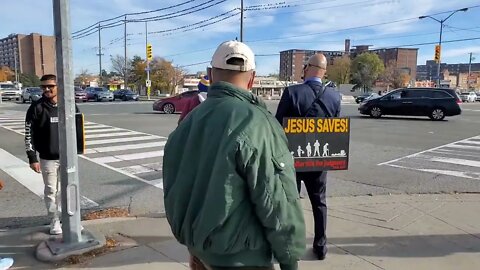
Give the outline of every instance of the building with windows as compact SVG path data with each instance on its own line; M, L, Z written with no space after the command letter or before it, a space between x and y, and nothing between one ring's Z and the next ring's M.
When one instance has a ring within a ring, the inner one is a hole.
M437 74L438 64L433 60L428 60L425 65L417 65L417 80L421 81L424 80L428 80L437 81ZM448 69L449 75L454 74L468 73L469 68L469 64L467 63L451 64L441 63L440 70L441 70L440 74L441 80L448 79L443 77L443 72ZM480 72L480 63L471 63L471 72Z
M343 51L310 50L297 49L293 49L280 52L280 67L279 72L280 80L291 81L302 81L303 67L311 56L317 53L322 53L326 56L329 66L337 58L346 55L350 56L352 59L361 54L367 52L376 53L384 63L385 66L392 65L402 73L408 74L411 82L415 82L417 73L417 64L418 48L396 48L374 49L370 49L371 45L357 45L350 49L350 41L348 38L345 42L345 47Z
M16 70L20 73L30 74L34 74L40 77L45 74L56 74L55 39L55 37L51 36L46 36L34 33L29 35L17 34L12 34L7 37L0 39L0 66L8 66L12 71Z

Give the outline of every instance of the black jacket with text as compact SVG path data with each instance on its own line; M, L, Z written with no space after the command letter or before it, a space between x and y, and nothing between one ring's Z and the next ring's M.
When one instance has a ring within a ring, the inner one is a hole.
M58 109L57 104L52 104L47 98L43 97L41 99L31 104L27 112L25 122L25 142L26 150L29 161L30 164L38 162L36 151L38 152L41 159L50 160L59 160L59 148L58 125ZM76 106L76 112L78 112L78 108Z

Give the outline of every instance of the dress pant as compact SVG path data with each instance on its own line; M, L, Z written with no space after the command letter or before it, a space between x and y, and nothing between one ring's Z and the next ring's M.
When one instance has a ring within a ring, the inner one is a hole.
M321 251L324 250L327 243L326 238L327 213L326 196L327 172L326 171L322 172L300 172L296 173L297 181L297 187L300 194L301 186L301 181L303 181L307 190L308 194L312 206L313 218L314 216L315 235L313 244L313 248Z

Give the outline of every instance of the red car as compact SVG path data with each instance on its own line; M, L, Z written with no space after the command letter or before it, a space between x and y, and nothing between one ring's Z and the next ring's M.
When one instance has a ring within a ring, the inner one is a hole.
M199 91L188 91L175 96L158 100L153 104L153 110L155 111L159 111L163 112L167 114L171 114L177 112L182 112L189 100L193 98L198 98L198 95Z

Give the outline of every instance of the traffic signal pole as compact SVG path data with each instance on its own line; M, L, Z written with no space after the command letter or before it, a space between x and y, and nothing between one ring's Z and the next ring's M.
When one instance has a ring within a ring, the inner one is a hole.
M149 47L148 40L148 24L149 23L145 22L145 38L146 44L146 63L147 81L146 79L147 94L148 100L150 100L151 90L150 71L150 67L149 67L151 55L151 44Z

